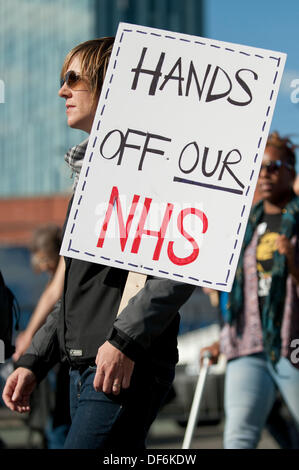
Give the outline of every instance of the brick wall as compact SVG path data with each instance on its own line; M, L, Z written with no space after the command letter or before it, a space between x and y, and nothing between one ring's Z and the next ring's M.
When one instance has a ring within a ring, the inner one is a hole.
M32 232L37 226L51 222L56 223L62 226L64 221L68 203L71 195L64 195L57 195L46 197L4 199L0 199L0 245L27 245L31 238ZM261 198L256 190L253 202L254 204Z
M0 245L27 245L31 238L33 230L40 225L48 223L56 223L62 226L64 220L70 195L56 195L54 196L44 197L5 199L0 199Z

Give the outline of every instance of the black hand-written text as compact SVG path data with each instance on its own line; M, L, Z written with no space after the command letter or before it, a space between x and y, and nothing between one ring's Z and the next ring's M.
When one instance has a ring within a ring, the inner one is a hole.
M210 102L221 99L226 99L229 104L236 106L245 106L250 104L253 98L252 91L250 87L254 81L258 80L258 76L256 72L248 68L241 68L235 71L234 76L232 76L223 68L218 65L207 64L206 66L199 65L195 65L193 60L189 60L189 64L184 63L184 58L179 57L172 66L170 70L166 70L165 62L166 52L161 52L154 68L146 64L147 47L143 47L138 63L131 71L134 74L131 89L136 90L141 80L145 80L145 76L151 79L146 78L149 84L148 91L148 95L155 96L158 91L162 92L168 88L170 83L177 82L177 96L189 96L192 86L196 91L199 101ZM242 93L245 97L241 100L236 98L236 94L240 94L240 88ZM152 63L152 55L150 59Z

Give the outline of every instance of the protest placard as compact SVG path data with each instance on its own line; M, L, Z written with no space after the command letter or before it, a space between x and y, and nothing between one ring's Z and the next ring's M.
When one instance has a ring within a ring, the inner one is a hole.
M273 113L286 56L282 53L124 23L120 23L105 80L65 233L61 251L63 255L138 272L227 291L231 288Z

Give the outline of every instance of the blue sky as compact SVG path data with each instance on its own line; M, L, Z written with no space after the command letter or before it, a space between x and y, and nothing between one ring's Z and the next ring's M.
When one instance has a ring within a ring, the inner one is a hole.
M204 36L215 39L284 52L288 55L278 98L272 122L271 130L277 130L283 135L291 135L293 142L299 145L299 12L299 0L205 0L205 27ZM297 169L299 172L299 152L297 152ZM291 98L291 93L298 103L292 103ZM297 79L297 84L293 82ZM295 87L291 87L292 82Z

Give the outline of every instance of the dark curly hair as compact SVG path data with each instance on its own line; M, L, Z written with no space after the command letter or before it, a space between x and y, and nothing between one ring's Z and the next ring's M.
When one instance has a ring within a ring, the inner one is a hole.
M280 136L278 132L274 130L269 136L267 140L266 147L266 148L270 146L277 148L282 151L288 163L295 167L296 159L295 150L298 146L294 145L291 141L289 137L284 137Z

